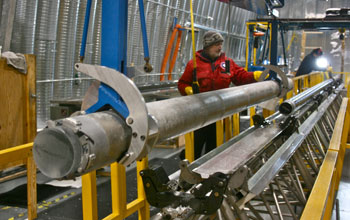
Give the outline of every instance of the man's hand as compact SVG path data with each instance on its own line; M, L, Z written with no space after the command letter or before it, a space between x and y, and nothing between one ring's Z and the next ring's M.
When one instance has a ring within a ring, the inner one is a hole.
M185 93L188 95L193 95L193 90L191 86L187 86L186 88L185 86Z
M255 71L253 72L255 81L259 81L260 76L262 75L263 71ZM269 76L269 75L268 73L265 78L266 80Z
M333 70L332 66L328 66L327 70L325 71L332 73L333 71Z

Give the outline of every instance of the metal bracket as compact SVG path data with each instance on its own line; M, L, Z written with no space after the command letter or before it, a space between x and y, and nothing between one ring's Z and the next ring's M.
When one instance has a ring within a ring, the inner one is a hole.
M129 165L136 160L142 159L149 149L149 145L145 145L149 135L149 117L147 108L143 97L133 82L125 76L114 69L109 68L101 66L77 63L75 67L77 71L84 73L96 79L112 88L116 92L118 93L126 105L129 111L129 114L126 118L126 122L132 129L132 137L129 149L128 150L125 155L119 162L125 165Z
M192 208L196 214L202 214L209 215L214 213L220 207L224 197L224 193L226 190L228 182L228 176L221 173L215 173L208 178L197 184L195 184L189 192L177 191L172 190L169 186L169 181L162 167L159 167L155 169L147 169L140 172L143 182L148 202L153 206L160 208L173 205L177 206L182 205L183 207L188 206Z
M252 118L254 126L257 127L264 127L271 124L271 122L270 121L265 119L263 116L259 115L254 115Z
M288 90L288 78L284 72L278 67L273 65L264 65L265 69L259 78L258 82L259 81L263 81L267 75L270 71L274 71L280 78L281 79L270 78L273 80L275 80L283 83L280 83L281 91L279 95L280 98L285 96L287 94Z
M180 182L183 181L184 181L191 184L196 184L202 182L203 180L200 174L194 172L188 168L189 163L190 164L188 160L183 160L179 163L181 171L180 176Z
M290 137L296 130L297 132L298 125L297 121L299 120L293 115L291 115L288 117L279 124L280 128L284 131L280 134L283 136Z

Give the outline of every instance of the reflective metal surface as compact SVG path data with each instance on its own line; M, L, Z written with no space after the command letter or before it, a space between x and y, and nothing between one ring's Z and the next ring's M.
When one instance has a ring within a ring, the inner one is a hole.
M248 184L248 190L256 195L260 194L265 187L275 176L290 158L305 139L308 136L315 125L323 116L330 105L334 100L338 96L333 93L318 109L320 110L315 112L307 118L303 124L298 128L298 132L296 132L285 142L279 148L276 152L264 165L254 176L249 179Z
M220 219L234 219L236 215L243 219L273 219L277 216L282 219L286 218L297 219L301 216L302 211L324 159L332 133L339 109L343 85L337 83L334 88L323 93L317 101L307 91L300 95L296 102L301 104L293 110L291 116L283 115L278 112L269 118L265 124L251 128L190 164L185 174L194 173L188 177L182 178L180 173L179 187L185 186L181 181L188 181L193 184L188 193L193 196L197 195L191 189L204 187L204 180L208 180L217 173L224 173L230 177L222 205L214 215ZM179 171L170 176L171 184L179 177ZM163 207L162 212L163 217L169 212L168 207ZM201 178L194 179L196 173L200 174ZM203 219L210 215L199 215ZM319 90L317 86L309 90ZM192 215L193 219L199 216Z
M151 146L146 149L146 141L149 137L149 131L148 114L146 105L144 100L141 94L134 83L128 78L124 75L118 72L113 69L108 68L99 66L95 66L84 64L76 64L76 69L111 87L122 98L126 105L129 111L129 115L126 119L127 124L131 127L133 136L129 147L130 149L123 159L122 159L121 163L128 165L138 159L145 157L150 150Z
M281 89L277 82L273 81L266 81L188 96L181 97L149 103L145 104L144 100L134 83L116 70L104 67L85 64L76 64L76 69L106 84L116 91L124 101L129 110L129 114L123 123L114 132L112 128L104 134L100 133L101 137L112 135L118 135L120 129L125 123L130 127L132 135L131 140L126 138L123 142L96 142L96 146L100 146L101 149L110 149L112 143L116 146L121 143L119 152L124 152L122 159L115 157L120 163L128 165L137 159L145 157L157 140L158 142L199 128L216 121L241 110L250 105L256 104L279 95ZM100 122L93 123L89 122L90 115L94 116L96 114L89 114L76 119L74 117L55 122L49 122L49 127L37 136L34 147L39 149L36 154L42 157L35 157L39 164L43 164L47 162L44 155L48 154L47 158L54 157L56 148L50 146L51 138L56 139L57 133L60 137L66 135L77 141L85 131L74 132L87 126L91 127L98 126ZM66 162L59 163L58 167L69 167L70 169L64 172L53 172L54 178L60 178L59 175L76 175L78 167L72 164L77 164L77 160L74 156L74 159L69 159L66 165L62 165ZM74 144L68 139L62 143L68 149L76 148L76 152L80 152L83 144ZM42 169L57 170L55 163L48 165ZM67 134L54 130L61 126L66 127ZM94 162L94 167L101 166L106 163L98 160ZM83 166L78 174L85 173L89 167ZM292 89L292 82L289 78L287 88ZM99 139L99 134L90 140L95 143L95 138ZM100 158L100 152L95 153L96 158ZM49 171L44 173L47 175L51 175ZM74 122L72 127L70 122ZM106 155L102 152L102 157ZM118 118L117 114L113 115ZM54 129L53 133L49 132Z
M155 117L158 125L159 141L189 132L214 122L218 120L241 110L248 106L259 103L278 96L280 89L278 83L270 81L261 82L240 86L189 96L174 98L173 99L147 103L147 106L149 114ZM289 91L292 87L292 82L289 78Z
M279 110L281 113L285 114L289 114L298 106L299 106L304 103L320 91L332 85L335 81L334 79L330 79L320 83L313 87L309 89L304 92L297 95L285 101L280 105Z
M52 122L48 122L49 127L38 133L34 141L33 152L33 156L40 171L47 176L53 178L72 178L77 175L93 170L110 163L120 158L128 148L131 138L131 130L119 116L111 112L101 112L92 114L73 117Z
M267 145L276 137L278 136L281 131L277 124L273 124L265 128L260 128L256 129L253 133L230 146L229 148L212 158L199 167L194 169L195 172L201 174L202 178L207 178L211 175L217 172L221 172L225 174L232 174L239 168L245 164L260 151Z

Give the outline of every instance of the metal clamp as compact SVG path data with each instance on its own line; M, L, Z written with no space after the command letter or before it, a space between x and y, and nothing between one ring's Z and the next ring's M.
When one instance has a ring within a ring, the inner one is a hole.
M197 214L203 214L208 215L212 214L219 209L222 203L227 186L229 176L219 173L215 173L207 179L203 179L200 183L193 185L189 192L171 190L169 186L169 180L163 168L161 166L154 169L145 169L140 172L143 182L147 200L151 205L159 208L163 208L168 206L173 207L177 205L184 207L188 206Z
M147 107L143 97L133 82L128 78L119 72L114 69L109 68L101 66L77 63L75 67L77 71L84 73L105 84L112 88L112 89L118 93L126 105L129 111L129 116L125 119L127 124L132 128L132 137L129 149L123 158L118 162L127 165L128 165L135 161L141 159L145 155L147 151L146 142L148 138L149 134L149 119Z
M259 78L258 82L259 81L263 81L267 75L268 75L270 71L273 71L281 78L281 82L283 83L280 83L281 91L279 95L279 98L283 97L287 94L288 90L288 78L284 72L278 67L273 65L264 65L265 69ZM276 80L278 79L273 79Z

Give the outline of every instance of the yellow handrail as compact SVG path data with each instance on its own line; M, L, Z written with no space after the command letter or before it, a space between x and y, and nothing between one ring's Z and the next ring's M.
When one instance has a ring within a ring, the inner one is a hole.
M143 186L142 179L139 174L140 171L148 167L148 159L144 158L143 160L137 162L137 184L138 198L131 202L127 204L126 185L126 174L124 166L115 162L110 164L111 170L111 185L112 207L112 213L102 219L107 220L120 220L125 218L138 211L140 220L146 220L150 218L149 204L147 202ZM96 180L96 170L84 175L82 179L82 184L83 216L84 220L98 220L97 209L97 203Z
M347 144L347 138L349 133L350 113L350 102L348 98L343 98L343 99L337 118L335 126L328 150L324 161L322 165L302 215L301 220L316 219L330 219L332 214L335 193L338 188L342 170L345 151Z
M36 176L36 168L32 153L33 142L26 144L10 148L4 150L0 150L0 170L2 170L13 167L21 165L26 165L27 171L27 202L28 212L27 210L29 220L35 219L37 216L37 199Z

